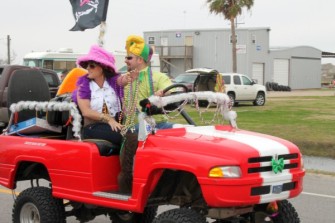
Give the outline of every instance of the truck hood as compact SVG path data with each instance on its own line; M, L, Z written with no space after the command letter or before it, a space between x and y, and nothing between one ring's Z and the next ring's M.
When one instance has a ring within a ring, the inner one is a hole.
M270 156L293 153L299 153L299 150L297 146L290 142L280 138L268 135L243 130L235 129L229 126L205 126L201 127L191 127L161 130L157 131L156 135L149 136L145 144L150 147L154 147L157 149L165 149L190 153L194 154L197 153L205 155L232 159L239 159L243 157L253 157Z

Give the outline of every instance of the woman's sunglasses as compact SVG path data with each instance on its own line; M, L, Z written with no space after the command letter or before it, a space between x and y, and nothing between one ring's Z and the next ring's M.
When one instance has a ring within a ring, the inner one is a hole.
M98 66L98 64L94 62L87 62L89 63L85 64L84 68L86 69L90 68L91 69L95 69L96 66Z

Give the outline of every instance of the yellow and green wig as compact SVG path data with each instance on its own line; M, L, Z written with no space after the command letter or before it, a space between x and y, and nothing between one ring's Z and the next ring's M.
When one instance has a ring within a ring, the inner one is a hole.
M141 57L147 62L151 61L150 60L151 55L150 52L150 46L146 44L144 40L141 36L132 35L128 37L126 41L126 50L129 55L131 53L137 56Z

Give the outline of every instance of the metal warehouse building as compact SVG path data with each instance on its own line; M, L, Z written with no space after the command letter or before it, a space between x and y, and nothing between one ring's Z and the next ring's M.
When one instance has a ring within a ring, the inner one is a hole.
M262 28L240 28L236 29L237 44L237 72L246 74L259 83L264 84L267 82L275 82L281 85L289 86L293 89L321 88L321 60L322 52L314 47L307 46L272 48L269 45L270 28ZM221 72L232 72L232 56L231 33L230 29L201 29L199 30L176 30L154 31L144 32L144 37L148 44L152 45L160 56L162 73L163 71L174 77L188 69L200 67L207 67L216 69Z

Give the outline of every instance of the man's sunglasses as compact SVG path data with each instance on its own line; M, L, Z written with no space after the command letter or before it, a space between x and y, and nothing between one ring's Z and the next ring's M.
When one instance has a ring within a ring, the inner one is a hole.
M133 56L126 56L125 59L128 60L132 60L133 58Z

